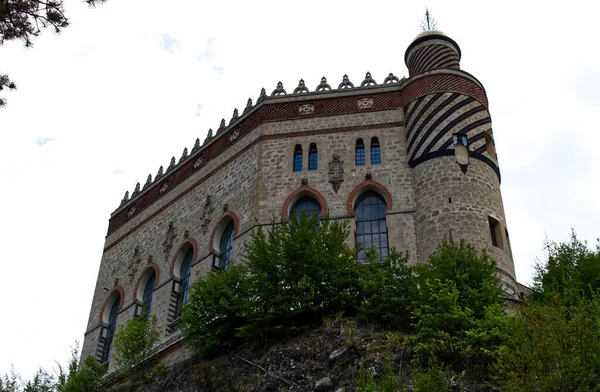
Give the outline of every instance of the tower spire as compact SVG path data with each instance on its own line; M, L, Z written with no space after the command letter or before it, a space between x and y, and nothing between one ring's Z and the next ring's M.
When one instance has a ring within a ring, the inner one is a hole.
M425 16L424 17L421 23L421 30L424 31L429 30L433 30L437 29L437 23L428 10L428 8L426 8Z

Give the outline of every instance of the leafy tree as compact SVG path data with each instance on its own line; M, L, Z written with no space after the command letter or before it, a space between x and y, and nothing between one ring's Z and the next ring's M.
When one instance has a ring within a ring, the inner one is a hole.
M600 391L600 298L598 291L600 287L600 247L593 251L573 233L569 241L563 243L547 242L548 258L544 263L538 263L532 294L514 317L510 317L506 342L501 348L495 372L500 390L509 392L526 391Z
M104 390L102 382L103 378L107 371L107 368L98 363L94 357L88 356L79 370L78 366L79 360L78 349L77 345L72 351L72 355L69 361L66 373L63 368L59 366L59 370L57 378L56 387L56 392L100 392Z
M248 297L247 290L246 266L232 266L218 273L212 272L207 275L196 280L191 286L189 300L183 307L182 312L181 327L187 342L201 357L210 357L219 351L234 346L240 342L236 331L247 323L247 319L244 315L244 304Z
M407 328L410 326L413 303L417 293L417 286L414 277L413 268L407 265L408 254L403 256L394 250L390 252L390 257L381 262L375 261L378 255L373 247L366 252L366 259L370 262L363 266L360 275L361 302L359 306L359 316L370 321Z
M131 375L135 384L140 385L144 383L153 377L155 373L161 370L153 357L156 352L156 348L157 344L160 340L160 336L157 326L157 321L155 316L148 316L144 317L135 317L127 322L115 335L113 345L115 361L118 369L127 375Z
M430 255L428 264L416 267L419 292L415 301L414 320L415 335L409 340L415 354L413 361L427 367L437 366L450 367L456 373L466 372L469 378L483 380L489 379L488 367L494 364L500 346L507 331L504 312L502 308L502 291L495 270L495 262L484 252L479 255L473 246L462 241L457 243L450 237L442 242L434 253Z
M63 0L0 0L0 46L7 40L22 40L27 48L33 45L33 38L38 36L43 28L51 28L55 33L60 33L62 29L68 26L68 20L64 12ZM0 74L0 92L6 87L12 90L16 88L15 84L9 80L8 75ZM94 6L107 0L84 0L88 5ZM6 103L5 99L0 98L0 106L4 106Z
M259 228L245 247L244 264L199 278L192 285L189 302L184 305L181 326L187 341L201 356L210 356L226 348L235 346L242 341L255 339L265 341L269 335L285 335L307 327L321 324L323 316L347 310L356 311L359 288L359 265L356 261L355 254L345 242L349 232L347 223L339 221L319 220L303 215L298 219L294 216L288 221L273 225L267 232Z
M0 392L16 392L20 391L20 379L17 373L13 369L10 374L4 374L0 379Z
M536 271L531 299L539 303L556 302L564 302L576 304L581 297L589 299L597 295L600 288L600 241L597 245L595 251L591 250L587 245L578 240L576 235L573 231L569 242L559 243L546 241L546 248L548 252L547 260L543 263L536 263Z

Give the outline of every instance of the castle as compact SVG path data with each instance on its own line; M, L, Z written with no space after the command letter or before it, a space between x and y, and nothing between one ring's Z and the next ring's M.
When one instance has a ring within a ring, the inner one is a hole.
M252 232L259 226L269 226L274 218L287 220L293 210L350 221L352 231L347 243L370 249L373 245L382 259L391 248L409 252L411 263L423 263L445 235L451 234L487 251L494 260L507 296L516 298L518 291L500 188L500 172L485 89L475 77L460 69L461 50L456 42L438 30L425 30L411 43L404 54L410 77L401 79L391 74L381 79L367 73L363 81L352 83L345 74L340 83L333 84L324 77L312 92L302 79L296 87L286 91L281 81L269 95L264 88L255 104L250 99L242 112L235 110L228 124L223 119L215 135L211 130L203 144L198 139L189 153L186 148L179 160L173 158L168 168L157 173L125 197L111 216L81 355L94 356L102 363L109 363L113 335L120 325L144 311L156 315L162 336L158 355L167 363L175 363L187 355L177 327L182 303L186 303L191 280L215 270L227 268L241 253Z

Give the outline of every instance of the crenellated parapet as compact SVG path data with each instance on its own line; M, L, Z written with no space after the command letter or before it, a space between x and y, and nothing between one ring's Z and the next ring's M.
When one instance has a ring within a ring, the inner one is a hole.
M267 95L263 87L255 105L250 97L241 115L236 107L228 124L222 119L215 134L210 128L203 143L197 138L190 152L186 146L178 160L173 156L165 171L161 165L154 179L150 173L143 187L138 183L132 193L126 192L117 210L112 214L109 226L109 234L126 222L194 172L199 169L248 132L263 122L312 115L333 115L354 110L359 112L370 109L396 109L401 102L397 86L406 82L407 78L400 79L390 73L380 85L374 80L370 72L367 72L359 87L355 87L346 74L335 90L327 81L327 77L323 77L312 93L301 78L297 86L290 95L283 87L283 83L279 82L271 94ZM389 93L389 87L394 87L396 99L392 101L386 100L388 104L374 105L358 103L354 98L342 102L337 95L334 99L343 104L341 108L333 109L322 105L329 95L338 92L348 93L350 89L362 94L371 91L379 95L385 92ZM289 95L301 100L318 98L319 102L304 105L295 102L291 104L280 102ZM257 115L261 108L274 108L270 105L278 105L283 112L267 110ZM373 90L382 87L387 88L388 91ZM319 106L323 106L322 110L315 111Z

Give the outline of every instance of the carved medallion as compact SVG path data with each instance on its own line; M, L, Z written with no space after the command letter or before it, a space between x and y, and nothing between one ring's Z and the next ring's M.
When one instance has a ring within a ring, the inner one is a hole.
M232 141L236 140L238 137L240 132L238 131L240 130L237 130L233 131L230 135L229 140Z
M344 177L344 171L343 162L338 154L334 154L332 159L329 163L329 181L332 185L336 194L340 188L341 184L344 180L343 175Z
M304 115L309 115L314 113L315 108L313 104L302 104L304 105L300 105L298 109L299 114Z
M136 210L136 205L133 205L128 211L127 215L128 217L132 217L135 214Z
M168 182L164 182L166 183L163 183L159 189L159 193L161 194L167 191L168 187Z
M198 168L202 165L203 161L203 156L200 156L200 157L195 160L197 161L195 161L193 166L195 170L196 169Z
M359 109L368 109L373 107L374 103L374 99L372 98L362 98L358 100L357 103Z

